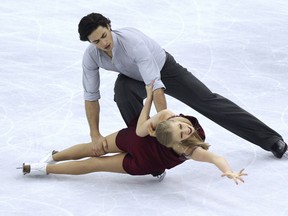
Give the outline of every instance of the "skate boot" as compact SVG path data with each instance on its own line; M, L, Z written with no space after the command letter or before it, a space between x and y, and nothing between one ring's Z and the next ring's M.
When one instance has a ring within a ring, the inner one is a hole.
M52 155L58 152L58 151L53 150L52 153L50 153L46 156L40 160L40 163L44 163L53 164L57 163L57 161L54 161Z
M27 164L23 163L22 167L16 169L22 169L23 175L29 174L32 175L47 175L46 168L48 164L46 163L35 163Z

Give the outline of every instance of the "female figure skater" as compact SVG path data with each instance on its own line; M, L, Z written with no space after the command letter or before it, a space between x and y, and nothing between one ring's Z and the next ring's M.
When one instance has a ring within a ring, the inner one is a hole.
M161 131L161 120L165 120L168 115L173 116L172 112L165 110L149 119L149 114L152 102L152 92L153 80L150 85L146 86L147 98L137 123L132 123L126 128L111 134L106 137L107 142L103 149L103 155L98 157L94 156L92 143L78 144L59 152L54 151L43 159L39 163L23 164L22 170L24 174L38 174L42 175L51 174L66 174L77 175L95 172L106 172L127 173L131 175L143 175L152 174L154 177L160 175L160 180L164 179L165 169L171 169L189 159L202 162L206 162L214 164L222 173L222 177L225 176L233 180L237 185L239 181L244 182L242 176L247 175L243 169L239 172L234 172L224 158L208 151L209 144L204 143L205 135L203 130L196 118L191 117L195 124L193 128L190 122L173 124L178 121L180 117L175 117L173 122L168 126L175 129L170 138L168 136L165 142L158 137L166 137L165 133ZM146 136L150 133L152 135L156 134L161 144L152 136ZM108 153L118 153L111 155L104 155ZM157 127L156 132L152 129ZM63 162L67 160L74 160L72 161ZM171 117L168 121L172 121Z

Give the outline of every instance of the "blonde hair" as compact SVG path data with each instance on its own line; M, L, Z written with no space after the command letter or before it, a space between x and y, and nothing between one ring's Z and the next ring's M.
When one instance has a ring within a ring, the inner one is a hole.
M166 120L164 121L159 123L156 127L155 133L157 141L159 142L163 145L169 148L172 147L173 143L174 143L173 136L173 132L171 129L171 124L172 120ZM197 147L195 146L201 147L207 151L210 145L209 144L204 142L197 132L196 130L195 133L187 139L183 140L181 144L184 146L189 147ZM186 123L192 126L193 126L189 120L185 118L181 117L179 117L178 120L182 122Z

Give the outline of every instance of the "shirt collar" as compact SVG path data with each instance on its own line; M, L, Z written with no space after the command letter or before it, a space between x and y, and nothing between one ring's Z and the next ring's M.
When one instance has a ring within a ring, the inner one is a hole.
M114 53L115 55L117 48L118 50L119 45L118 38L117 34L113 31L111 30L112 37L113 43L113 45L112 54L114 58Z

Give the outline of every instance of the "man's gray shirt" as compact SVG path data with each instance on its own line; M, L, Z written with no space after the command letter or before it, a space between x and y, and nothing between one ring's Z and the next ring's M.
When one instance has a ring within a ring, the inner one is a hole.
M113 40L112 59L103 51L96 48L95 44L90 44L85 51L82 64L83 70L84 99L88 101L95 101L101 98L99 89L100 85L100 81L99 68L103 68L107 70L118 72L138 81L143 81L147 86L153 79L155 81L153 90L165 87L161 80L160 71L165 63L166 57L165 50L153 40L141 32L133 28L125 28L117 30L112 30L112 36Z

